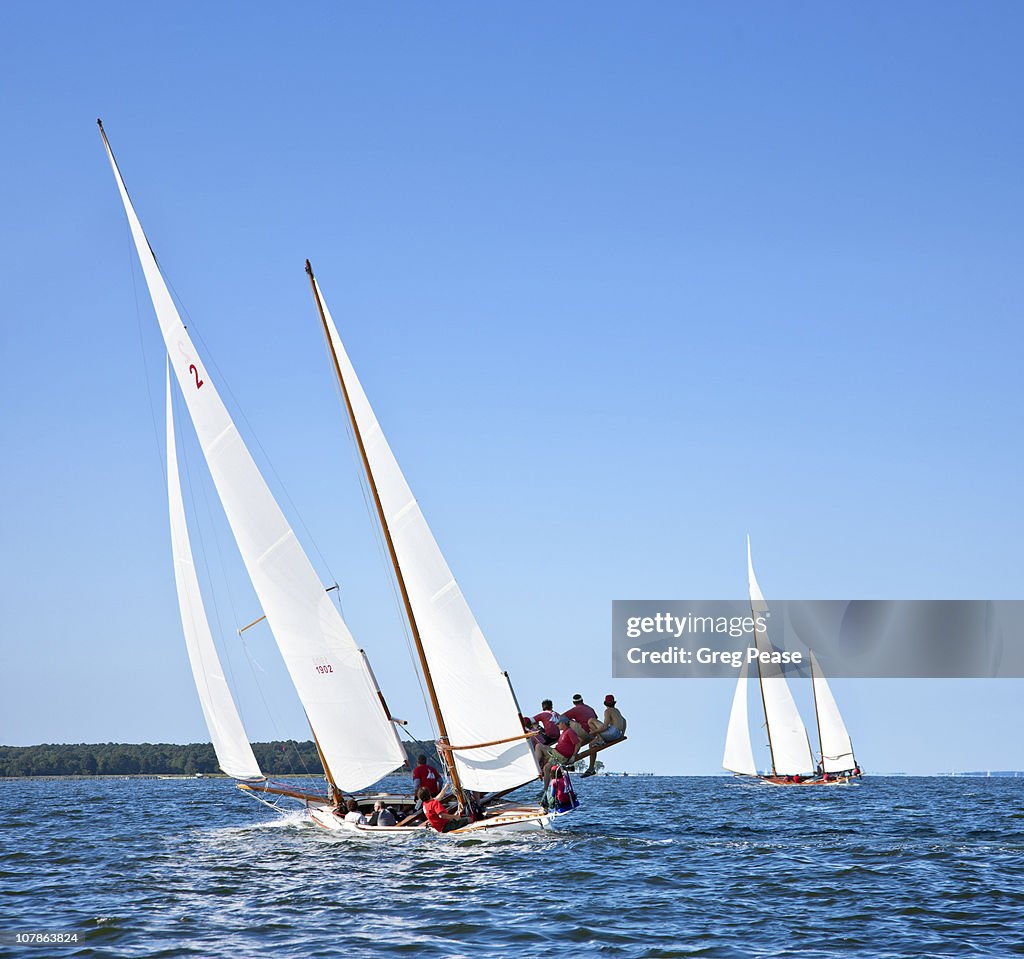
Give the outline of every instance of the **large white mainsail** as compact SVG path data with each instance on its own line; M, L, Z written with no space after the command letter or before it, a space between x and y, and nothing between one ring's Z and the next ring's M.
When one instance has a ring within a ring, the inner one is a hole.
M726 770L745 775L756 775L757 771L752 749L748 712L748 665L744 659L734 695L730 716L722 765Z
M768 731L774 772L779 775L809 775L815 770L806 730L786 680L778 666L758 664L760 683ZM751 606L755 613L766 612L768 608L754 573L748 536L748 582ZM755 628L755 641L759 652L772 652L772 647L766 634Z
M412 606L439 706L454 753L456 769L463 789L498 792L534 780L540 773L531 747L522 737L523 730L512 691L445 560L387 442L354 369L317 284L316 291L353 414L360 433Z
M368 786L406 762L405 755L361 653L246 448L173 304L104 134L103 138L171 363L184 397L214 482L249 575L318 742L330 775L340 788L350 791Z
M192 671L204 716L221 769L228 775L241 780L256 780L264 778L253 752L226 679L209 626L194 564L180 484L173 420L170 370L168 365L166 384L166 426L168 502L174 572L183 630Z
M819 728L823 771L828 772L839 772L853 769L856 765L851 740L829 685L812 651L810 655L815 704Z

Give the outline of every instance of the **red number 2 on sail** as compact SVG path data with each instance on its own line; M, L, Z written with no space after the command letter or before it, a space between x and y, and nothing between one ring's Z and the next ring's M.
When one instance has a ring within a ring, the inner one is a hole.
M197 389L201 388L204 382L199 376L198 370L194 364L190 364L189 370L194 376Z

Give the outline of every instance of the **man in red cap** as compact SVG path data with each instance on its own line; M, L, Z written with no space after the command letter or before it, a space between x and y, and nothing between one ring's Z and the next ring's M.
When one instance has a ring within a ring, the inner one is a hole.
M617 708L615 697L611 694L607 694L604 700L605 709L603 721L595 719L590 720L588 732L593 736L592 749L597 745L612 743L624 738L626 727L626 719ZM582 774L581 778L595 774L596 754L591 751L588 769Z

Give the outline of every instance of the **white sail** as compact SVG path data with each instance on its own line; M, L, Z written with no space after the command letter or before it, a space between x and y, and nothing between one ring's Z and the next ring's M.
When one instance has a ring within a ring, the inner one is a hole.
M182 497L176 452L172 406L170 371L168 367L166 386L167 473L170 528L175 579L185 641L193 675L204 716L221 769L228 775L241 780L255 780L264 778L255 757L224 674L209 626L195 569Z
M813 772L814 766L806 730L786 680L782 675L769 675L769 671L774 671L778 667L762 666L762 677L761 684L775 772L780 775L808 775ZM762 644L759 639L757 647L762 648ZM763 648L770 648L766 643Z
M760 683L771 749L774 772L780 775L809 775L814 771L814 766L806 730L786 680L778 666L759 664ZM755 613L769 611L754 573L748 536L748 582L751 606ZM760 652L772 652L772 646L763 632L755 629L755 644Z
M758 774L753 754L749 727L748 706L748 666L745 660L742 665L733 700L729 721L724 754L722 764L724 768L733 772L752 776Z
M459 749L455 752L455 766L464 789L495 792L522 784L538 777L538 767L529 743L521 738L523 731L511 689L446 562L388 444L351 363L317 285L329 333L394 544L451 745L458 748L513 739L483 748Z
M405 763L405 755L358 648L246 448L176 310L129 197L105 136L104 140L171 363L184 397L215 485L250 578L318 742L330 774L339 787L349 791L365 787Z
M748 534L747 539L748 569L748 587L751 607L754 613L766 612L768 608L756 578L752 564L750 538Z
M825 772L835 772L853 769L856 765L851 740L831 690L816 658L812 651L810 655L816 709L819 727L822 754L822 764Z

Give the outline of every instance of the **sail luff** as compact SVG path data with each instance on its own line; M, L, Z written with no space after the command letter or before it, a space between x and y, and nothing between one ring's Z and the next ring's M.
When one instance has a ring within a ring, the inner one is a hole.
M813 652L810 655L817 708L822 758L822 765L825 772L838 772L853 769L857 765L850 737L830 687Z
M724 768L736 773L753 776L757 774L750 736L748 710L748 666L745 660L741 667L731 709L722 764Z
M166 381L166 441L169 520L176 588L184 635L191 668L204 717L220 767L228 775L241 780L259 780L264 778L253 752L226 678L210 629L194 564L179 476L174 428L170 371L168 365Z
M406 757L364 666L360 651L256 466L177 312L125 187L105 134L103 140L115 177L170 361L180 386L225 513L249 575L308 718L339 786L350 791L368 786L406 762Z
M348 356L316 279L313 286L365 449L368 466L374 478L421 639L423 651L448 738L453 745L472 748L456 751L453 762L464 789L494 792L529 782L540 774L531 746L525 741L519 715L507 681L446 562L390 448Z

